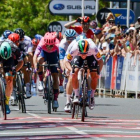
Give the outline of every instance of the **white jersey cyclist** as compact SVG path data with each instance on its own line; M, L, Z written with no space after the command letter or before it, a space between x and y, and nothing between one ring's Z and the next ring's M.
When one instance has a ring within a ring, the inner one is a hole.
M32 43L31 38L25 35L24 38L24 40L22 41L20 41L20 48L22 51L28 53L26 54L31 53L33 52L33 47Z
M71 62L74 58L74 57L79 55L80 54L78 44L79 40L78 42L75 42L75 43L72 48L70 44L69 46L66 53L68 55L65 56L65 60ZM87 40L89 44L89 49L87 53L87 56L89 56L93 55L98 62L101 58L101 57L100 53L99 53L97 48L94 42L90 39L84 39L82 40ZM74 43L73 41L72 43Z

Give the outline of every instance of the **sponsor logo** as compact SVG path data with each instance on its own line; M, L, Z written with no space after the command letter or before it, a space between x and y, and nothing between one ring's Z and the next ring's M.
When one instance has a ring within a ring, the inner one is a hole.
M56 10L62 10L66 7L62 4L56 4L52 7Z
M122 14L115 14L115 17L119 19L126 20L127 18L127 16L123 16ZM132 16L130 16L129 19L132 19Z
M96 58L98 59L102 57L101 56L99 52L96 54Z
M81 10L82 8L82 6L80 5L67 5L67 9L72 10ZM89 5L87 5L83 8L86 10L87 9L91 10L95 9L95 6Z
M68 60L72 60L72 58L71 54L68 54L67 57Z
M115 14L115 17L119 18L122 14Z

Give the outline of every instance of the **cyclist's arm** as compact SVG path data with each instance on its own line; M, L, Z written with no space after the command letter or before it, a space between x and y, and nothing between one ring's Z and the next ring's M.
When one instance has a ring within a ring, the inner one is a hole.
M65 54L66 52L64 48L60 47L59 48L59 56L61 69L64 71L64 60Z
M17 49L15 53L17 58L16 58L18 61L18 63L16 67L16 71L18 72L23 66L24 62L22 57L20 56L23 54L21 54L19 49Z
M64 25L65 28L69 29L71 25L73 25L78 21L75 20L70 22L69 22Z
M35 53L33 57L33 62L35 70L37 69L37 59L39 54L41 53L42 47L38 45L35 51Z
M16 71L18 72L23 66L24 62L25 61L21 60L19 61L18 62L18 63L16 67Z
M90 47L89 52L92 52L92 56L93 54L95 58L98 62L99 66L99 69L100 67L99 72L101 72L103 65L103 61L101 56L95 44L91 42L90 43Z

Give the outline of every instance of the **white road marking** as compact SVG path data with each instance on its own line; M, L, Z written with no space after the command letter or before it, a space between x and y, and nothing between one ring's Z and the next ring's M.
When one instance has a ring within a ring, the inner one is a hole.
M92 132L105 133L112 133L110 134L114 133L118 134L116 133L121 134L119 133L124 134L140 134L140 132L136 132L126 131L117 131L105 130L76 130L72 128L71 129L72 131L67 130L53 131L47 131L49 130L44 131L40 130L42 131L27 131L29 132L25 131L21 131L23 132L19 131L21 132L16 131L16 135L27 134L31 134L31 133L35 134L39 134L50 133L50 134L57 133L73 133L73 131L76 132L77 131L78 135L79 134L85 135L87 131L88 132ZM0 132L0 135L7 135L7 134L11 135L15 135L15 133L11 132ZM89 135L91 134L86 134ZM15 131L14 129L13 131ZM132 135L131 137L133 137Z
M90 134L86 133L82 130L79 130L74 127L65 127L67 128L75 133L82 135L89 135L89 138L91 138L93 139L92 135L91 137L90 136ZM106 140L101 138L95 137L94 137L95 140Z

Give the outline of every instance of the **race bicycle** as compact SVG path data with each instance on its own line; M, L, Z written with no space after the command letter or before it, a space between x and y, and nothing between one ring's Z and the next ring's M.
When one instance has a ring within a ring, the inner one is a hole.
M17 98L18 102L19 110L22 110L22 113L26 113L25 97L25 93L24 84L21 71L20 71L16 73L16 82L17 94Z
M48 113L51 114L51 106L54 100L53 91L53 82L50 70L50 66L51 68L53 66L58 67L58 64L50 64L46 62L43 63L45 64L39 64L38 62L37 67L38 70L39 68L39 66L43 66L45 70L46 74L46 78L44 84L44 104L46 105L47 103ZM58 108L53 108L53 105L52 107L53 111L55 111L56 113L57 109Z
M80 98L79 103L73 103L72 108L72 118L76 118L77 120L79 112L81 111L81 121L85 122L84 121L86 116L87 118L87 111L86 107L89 106L90 109L91 103L91 98L87 96L89 95L87 93L88 89L88 83L87 79L88 81L87 73L88 69L90 69L87 64L87 60L85 60L84 59L83 64L80 68L78 67L80 70L81 68L81 74L79 82L79 91L81 91L80 94ZM99 66L97 66L97 74L99 74ZM77 67L73 65L73 69L72 71L74 74L74 69Z

